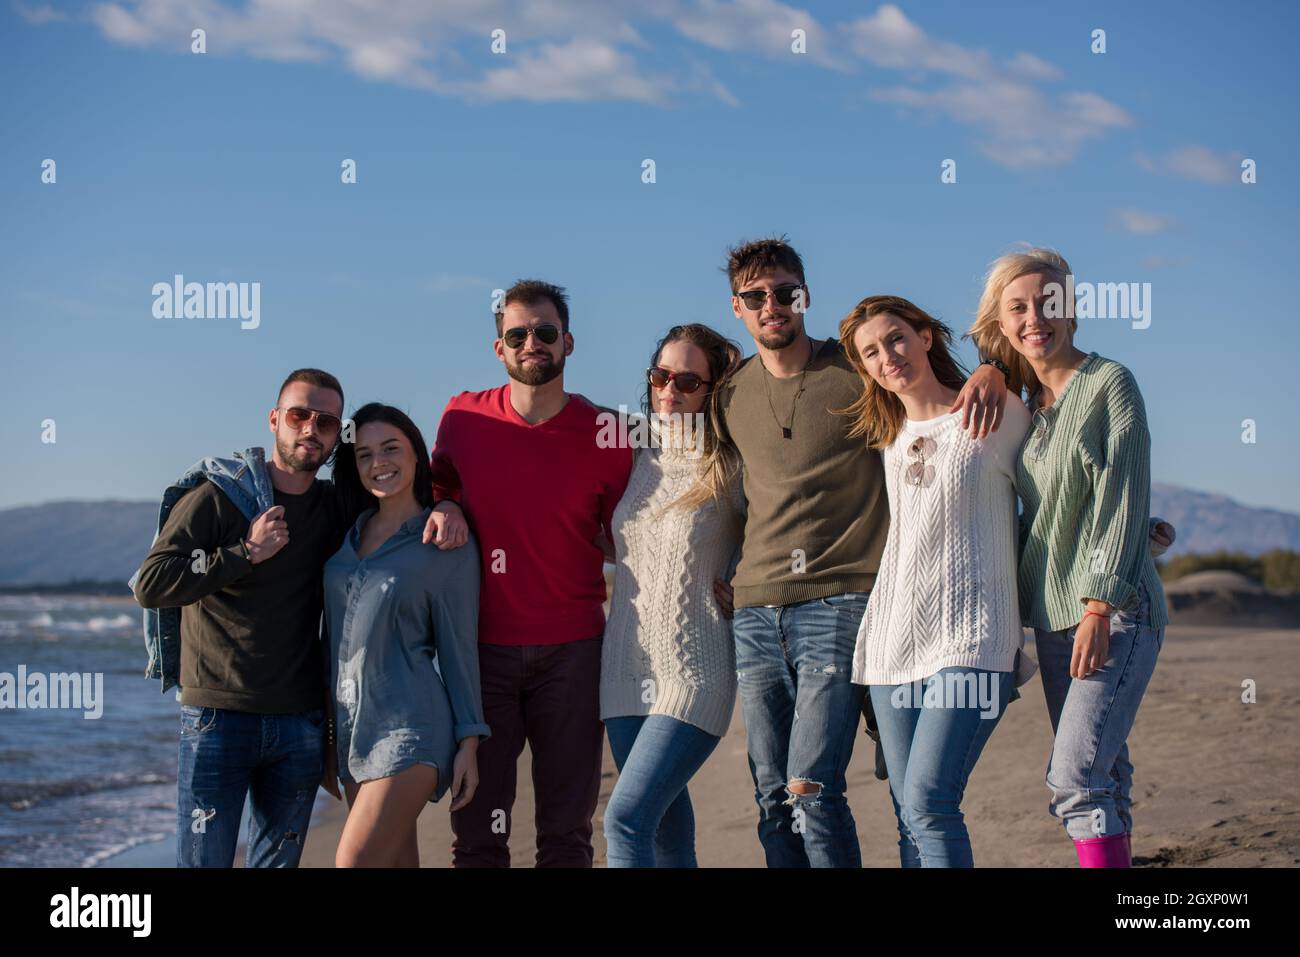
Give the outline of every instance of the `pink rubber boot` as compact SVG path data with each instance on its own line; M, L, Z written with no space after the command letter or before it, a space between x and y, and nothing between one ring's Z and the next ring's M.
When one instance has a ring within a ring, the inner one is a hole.
M1129 851L1129 838L1127 832L1105 837L1074 840L1080 866L1087 868L1126 868L1131 866Z

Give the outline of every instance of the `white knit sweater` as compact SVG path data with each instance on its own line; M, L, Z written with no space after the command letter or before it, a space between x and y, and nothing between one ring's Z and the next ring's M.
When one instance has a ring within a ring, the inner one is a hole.
M861 684L902 684L923 679L946 667L965 667L1010 672L1023 639L1017 592L1018 541L1015 481L1017 456L1030 423L1030 415L1020 399L1009 395L1001 427L983 440L972 440L961 427L961 412L922 421L905 420L901 434L883 453L891 523L879 571L857 636L852 681ZM927 438L935 444L925 455L925 465L933 469L933 478L922 488L906 481L907 470L920 460L908 451L919 438Z
M718 608L713 592L713 579L729 580L738 558L743 522L743 502L739 475L725 497L732 520L711 500L697 509L665 508L693 486L699 473L699 460L676 448L639 449L626 490L612 517L616 563L609 615L603 643L601 682L601 718L661 714L695 725L711 735L724 736L731 720L737 685L731 625Z

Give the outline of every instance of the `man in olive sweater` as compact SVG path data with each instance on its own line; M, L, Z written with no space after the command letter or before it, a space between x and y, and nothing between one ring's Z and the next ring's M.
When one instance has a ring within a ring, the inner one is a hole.
M759 813L758 833L769 867L860 867L861 858L856 826L845 796L846 774L866 688L850 683L856 636L879 565L888 529L888 506L880 456L860 438L849 438L850 417L836 414L859 398L864 385L835 338L811 340L804 329L803 312L811 302L801 259L785 241L768 238L732 249L728 264L733 312L753 338L757 349L719 393L720 425L741 453L748 510L742 558L733 579L736 662ZM1007 390L1001 372L981 365L958 400L973 417L973 429L996 429Z
M332 484L314 478L339 441L343 393L336 378L316 369L300 369L289 375L268 418L276 442L271 460L265 463L275 503L250 520L213 481L201 481L175 503L133 583L136 599L144 608L184 608L180 624L181 731L178 782L178 867L229 867L233 863L245 798L252 799L247 866L294 867L300 858L316 790L322 781L326 719L320 633L323 564L341 543L349 516ZM253 479L241 471L239 478L252 489ZM250 467L264 467L258 454Z

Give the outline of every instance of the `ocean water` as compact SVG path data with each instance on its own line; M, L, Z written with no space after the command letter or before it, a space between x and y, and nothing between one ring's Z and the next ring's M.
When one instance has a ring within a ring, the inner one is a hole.
M179 706L174 693L160 694L160 683L142 677L146 661L139 608L130 600L93 597L17 595L0 597L0 672L17 677L20 665L31 673L103 673L102 716L87 721L84 710L0 707L0 866L96 866L134 848L137 858L152 845L157 854L145 854L151 864L173 862Z

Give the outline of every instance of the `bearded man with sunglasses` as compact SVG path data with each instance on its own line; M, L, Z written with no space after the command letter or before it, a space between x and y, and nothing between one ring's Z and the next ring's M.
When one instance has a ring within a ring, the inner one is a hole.
M479 624L479 659L484 717L493 734L478 749L479 788L469 805L451 814L455 867L509 867L509 840L518 760L526 740L532 754L538 867L591 867L592 818L598 802L604 731L599 715L599 685L606 591L602 542L609 538L612 513L624 492L632 465L632 449L601 442L600 408L564 389L563 368L574 347L564 289L538 280L522 280L507 291L496 320L495 352L510 380L498 388L454 396L443 413L431 458L436 498L456 498L477 539L482 563ZM468 530L452 511L445 530L450 545L460 544ZM432 517L424 540L435 533Z
M326 719L320 633L323 564L338 548L357 507L345 502L333 484L314 477L330 457L340 436L344 394L336 377L317 369L298 369L284 381L268 423L276 441L270 462L260 448L251 448L231 459L206 459L192 467L164 496L158 535L131 584L137 600L146 610L146 635L150 650L149 676L161 678L164 692L179 681L182 707L178 780L178 867L228 867L233 864L245 799L252 795L246 866L297 867L325 761Z

